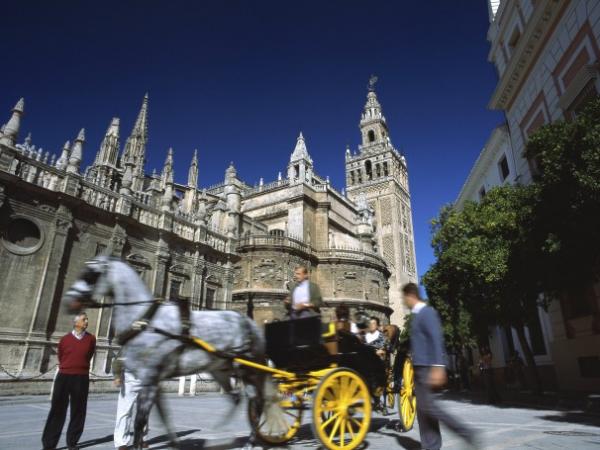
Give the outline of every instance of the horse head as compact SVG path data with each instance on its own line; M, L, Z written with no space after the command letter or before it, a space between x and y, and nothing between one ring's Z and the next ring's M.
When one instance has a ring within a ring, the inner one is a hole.
M95 298L110 294L110 284L108 281L108 275L111 263L111 258L106 256L99 256L86 262L83 271L77 279L64 295L62 301L70 314L75 314L87 308L92 308L101 306Z

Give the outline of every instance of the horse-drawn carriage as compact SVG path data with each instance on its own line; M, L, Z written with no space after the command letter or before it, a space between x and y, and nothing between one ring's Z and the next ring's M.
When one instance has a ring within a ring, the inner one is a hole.
M319 317L272 323L266 326L266 345L262 334L252 319L231 311L190 311L177 303L153 299L143 281L131 267L115 258L99 257L87 263L84 271L67 292L63 300L71 313L86 308L113 308L113 323L117 340L123 347L126 366L141 382L135 421L134 448L142 449L142 432L148 420L150 410L154 404L166 427L172 446L178 447L178 439L169 423L159 387L161 381L177 376L208 371L226 392L231 394L230 376L238 376L245 385L253 388L248 403L249 419L255 436L270 444L283 444L294 437L302 424L302 415L310 403L312 430L325 447L332 450L350 450L356 448L364 439L370 427L373 397L382 395L389 400L399 393L398 407L403 428L410 429L414 421L416 403L411 359L396 356L385 364L372 349L357 342L353 335L330 324L325 334ZM402 364L402 378L398 377L399 364ZM105 302L105 296L112 296L113 302Z
M395 397L395 390L390 378L394 370L391 364L386 365L375 353L373 349L358 342L354 336L336 328L332 322L327 331L322 334L320 318L313 318L276 322L266 325L267 354L277 368L269 368L277 385L277 411L265 410L259 415L250 401L249 406L250 422L259 438L270 444L283 444L295 436L301 425L303 411L310 409L312 430L315 437L328 449L355 449L364 439L369 429L374 396ZM403 378L399 404L402 426L409 430L414 422L416 401L413 390L413 374L410 359L406 357L403 361ZM312 398L312 407L308 406Z

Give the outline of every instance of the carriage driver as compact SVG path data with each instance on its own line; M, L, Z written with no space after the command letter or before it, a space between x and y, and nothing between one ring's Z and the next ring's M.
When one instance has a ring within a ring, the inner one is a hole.
M318 284L309 281L308 269L304 266L297 266L294 271L294 282L290 286L289 295L284 301L289 312L290 319L296 319L308 317L316 315L320 313L320 307L322 304L322 298Z

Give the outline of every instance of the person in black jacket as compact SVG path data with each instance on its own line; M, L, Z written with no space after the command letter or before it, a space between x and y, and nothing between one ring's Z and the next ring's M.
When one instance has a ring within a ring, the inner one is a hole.
M418 286L413 283L407 283L402 289L404 303L412 312L410 337L411 353L415 376L415 389L417 401L417 416L422 448L429 450L439 450L442 446L442 439L439 426L439 421L443 423L454 432L464 439L473 449L477 448L475 444L476 438L473 430L453 416L446 412L438 403L434 391L444 386L447 380L446 369L446 354L441 323L437 312L421 299Z

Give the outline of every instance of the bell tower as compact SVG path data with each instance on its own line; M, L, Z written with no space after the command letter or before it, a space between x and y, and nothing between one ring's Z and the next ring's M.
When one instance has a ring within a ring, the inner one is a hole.
M363 109L359 126L361 134L361 143L358 147L358 152L353 152L347 147L345 162L347 196L355 202L364 195L369 205L375 212L377 251L386 262L391 273L389 294L390 306L394 311L390 319L393 324L402 325L406 310L402 303L401 286L408 282L417 282L417 278L410 192L408 182L407 159L396 150L391 141L387 123L375 91L375 83L378 79L372 76L369 82L366 104Z

